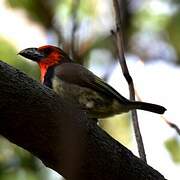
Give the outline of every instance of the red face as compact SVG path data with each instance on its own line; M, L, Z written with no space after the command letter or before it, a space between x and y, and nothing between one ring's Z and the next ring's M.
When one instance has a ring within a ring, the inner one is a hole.
M48 68L57 64L60 63L61 59L62 59L62 55L59 49L55 47L47 45L48 46L43 46L38 48L38 52L41 54L44 54L44 57L38 61L36 62L39 64L41 72L41 79L42 83L44 81L44 77L46 73Z
M59 63L63 56L63 54L62 54L60 49L56 47L48 45L40 47L36 50L41 54L43 54L43 58L42 58L38 61L36 62L39 64L45 64L43 65L51 66L57 63Z
M40 67L41 73L41 81L43 82L45 74L46 74L48 68L62 62L71 62L71 60L67 54L64 51L57 47L50 45L46 45L38 48L29 48L22 50L19 54L38 63Z

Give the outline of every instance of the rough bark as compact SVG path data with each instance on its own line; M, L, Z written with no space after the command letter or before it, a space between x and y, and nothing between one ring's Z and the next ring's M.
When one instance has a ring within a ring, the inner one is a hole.
M126 148L97 126L95 122L88 120L85 113L78 109L75 105L68 103L62 98L58 97L53 91L26 76L26 75L19 71L0 61L0 134L7 138L7 139L29 151L40 159L47 166L53 169L69 180L132 180L164 180L164 177L158 172L135 156Z

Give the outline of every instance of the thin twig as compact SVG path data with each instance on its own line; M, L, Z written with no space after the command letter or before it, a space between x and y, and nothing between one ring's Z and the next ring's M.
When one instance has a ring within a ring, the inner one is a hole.
M176 131L179 136L180 134L180 129L176 124L171 122L163 116L161 116L161 120L162 118L166 124L167 123L168 126L172 128ZM142 99L138 93L136 89L135 92L136 96L139 101L142 101Z
M72 55L71 53L73 59L76 59L77 47L76 48L77 43L77 41L76 43L77 39L76 36L75 36L79 25L77 20L77 16L78 10L80 4L80 0L75 0L73 1L72 2L72 25L71 40L71 51Z
M123 35L122 28L121 11L122 13L121 7L121 3L123 2L117 0L113 0L114 10L115 8L116 20L116 35L118 52L119 60L122 70L124 76L127 82L128 82L130 94L130 100L135 101L135 95L134 84L132 79L129 73L129 71L127 67L126 60L124 54L124 48ZM140 131L137 114L137 112L136 110L132 110L132 118L134 130L138 148L138 151L141 159L146 162L146 157L143 142L142 137Z
M164 117L162 116L160 117L172 128L176 131L179 136L180 134L180 129L176 124L171 122Z

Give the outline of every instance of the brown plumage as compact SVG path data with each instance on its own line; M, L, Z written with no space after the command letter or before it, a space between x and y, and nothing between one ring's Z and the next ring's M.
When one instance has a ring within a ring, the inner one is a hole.
M163 114L166 110L163 106L142 102L135 101L135 102L130 101L121 95L113 88L86 68L78 64L73 63L69 56L59 48L52 46L48 45L37 48L29 48L22 51L19 54L32 60L37 62L39 64L41 71L41 79L44 84L51 88L57 93L65 98L69 101L72 101L80 106L80 108L85 109L90 117L95 118L103 118L126 112L133 109L139 109L154 112L159 114Z

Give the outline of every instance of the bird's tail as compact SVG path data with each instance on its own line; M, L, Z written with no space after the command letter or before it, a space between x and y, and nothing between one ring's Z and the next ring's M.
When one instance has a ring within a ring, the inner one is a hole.
M152 112L160 114L163 114L166 110L167 109L162 106L154 104L144 102L136 101L134 102L129 102L131 103L130 107L132 107L129 109L138 109Z

